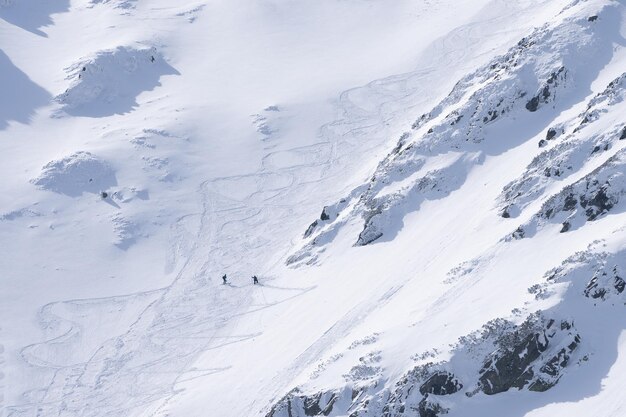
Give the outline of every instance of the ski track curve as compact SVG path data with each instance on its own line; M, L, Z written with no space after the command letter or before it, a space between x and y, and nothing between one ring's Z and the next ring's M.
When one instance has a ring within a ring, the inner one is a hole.
M432 100L420 86L436 80L438 68L452 66L465 58L474 41L472 25L466 25L438 41L433 48L437 56L426 69L373 81L366 85L344 91L337 101L340 116L318 130L319 142L306 146L269 152L262 158L259 170L252 174L212 179L203 183L198 190L204 204L199 225L187 259L170 285L159 290L94 299L60 301L48 304L39 310L38 317L46 338L43 342L23 347L20 354L28 366L39 370L48 380L41 388L24 392L23 403L7 407L8 416L83 416L127 417L150 405L159 404L151 415L158 415L177 393L176 384L229 370L230 366L208 369L192 369L193 362L204 352L247 340L260 334L232 335L231 330L241 317L294 299L316 288L289 288L264 285L270 291L296 291L277 302L259 306L253 305L254 296L251 286L235 287L221 285L219 277L225 269L238 276L268 262L257 249L269 243L270 232L280 226L286 215L292 216L300 201L304 201L310 187L317 187L353 169L361 161L353 154L365 155L389 141L390 125L414 118L413 109ZM284 389L284 376L295 376L328 348L330 341L344 335L375 308L375 304L361 304L351 310L299 356L287 369L276 376L268 398L275 397ZM133 311L125 333L108 336L96 346L84 347L90 312L97 310L95 306L116 306L121 313ZM220 183L238 184L253 181L253 191L242 196L227 195ZM242 263L242 259L228 259L228 248L232 245L247 248L252 254ZM283 165L275 157L292 154L296 163ZM359 106L357 96L367 96L370 109ZM386 303L399 288L381 297L380 302ZM86 359L73 362L70 353L77 352ZM315 175L299 175L301 170L316 169ZM79 315L73 308L77 303L85 307ZM241 235L229 233L233 228L246 231ZM62 350L69 352L60 359L57 353Z

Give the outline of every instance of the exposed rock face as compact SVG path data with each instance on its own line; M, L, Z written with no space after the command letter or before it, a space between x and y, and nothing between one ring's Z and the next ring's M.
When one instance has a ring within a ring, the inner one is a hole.
M538 110L540 106L547 104L556 99L556 92L559 87L567 81L567 72L565 67L560 67L557 71L553 72L543 85L538 93L529 100L526 104L526 109L531 112L534 112Z
M581 342L581 338L570 321L565 320L547 319L542 313L530 315L520 326L504 320L488 323L479 334L461 338L456 349L461 357L467 349L487 352L486 356L477 364L476 379L464 382L471 389L464 394L471 397L479 390L490 396L514 388L535 391L546 391L557 383ZM346 388L335 391L328 391L305 395L299 390L294 390L276 404L266 417L325 416L330 414L345 415L352 417L376 416L385 417L418 416L423 417L437 417L448 412L441 399L461 394L464 384L449 369L456 367L455 356L448 362L436 364L429 363L415 367L404 375L392 389L379 388L376 382L351 391Z
M436 372L425 381L419 388L420 392L424 395L428 394L443 395L454 394L464 387L453 374L441 371L443 372Z
M424 397L420 402L418 406L419 417L437 417L442 414L444 414L448 411L445 409L438 403L429 399L428 397Z
M569 233L584 225L625 209L626 179L626 152L618 141L626 134L623 124L603 122L614 116L613 106L624 100L624 74L614 80L600 93L587 102L585 97L573 97L573 91L586 84L579 62L587 62L606 41L585 15L538 29L504 54L458 82L449 95L428 113L421 116L380 163L368 182L335 205L324 207L321 215L307 230L304 244L289 260L298 263L317 257L343 226L363 225L354 245L363 246L393 239L401 227L405 215L419 209L422 202L447 196L463 186L471 169L492 155L490 145L507 151L509 143L495 142L489 133L513 126L523 129L518 120L531 121L544 120L532 133L533 141L544 132L535 158L520 177L504 187L496 208L503 218L516 218L532 202L543 196L544 205L512 234L514 238L530 238L546 225L552 224L563 233ZM549 390L563 378L568 368L587 361L584 324L578 329L571 310L552 307L546 311L515 313L512 319L495 319L485 324L481 330L464 336L436 363L419 361L394 380L387 380L383 363L362 380L350 379L350 387L321 389L303 386L274 405L268 417L283 417L332 415L355 417L439 417L469 398L518 390L541 392ZM586 255L582 265L596 267L596 273L582 272L567 263L546 275L547 280L532 290L537 298L547 298L558 282L570 283L573 290L561 290L563 299L575 298L597 302L623 296L626 285L623 261L613 263ZM575 99L584 111L565 121L554 118L570 107ZM605 8L598 15L601 22L611 14L611 8ZM554 194L552 190L557 181L565 181ZM578 7L585 2L574 2L569 8Z
M626 90L625 86L626 74L622 74L608 85L603 92L599 94L589 101L585 112L566 122L549 128L546 135L546 139L541 139L539 147L547 147L549 142L561 137L567 130L571 130L561 142L539 154L528 166L525 171L519 178L505 186L500 197L500 204L503 210L515 205L519 212L540 195L552 184L556 181L561 181L582 169L587 162L611 150L621 136L623 128L613 126L592 135L581 135L582 127L590 126L601 119L604 114L613 106L623 100L626 95Z
M328 416L332 411L335 403L341 394L333 393L321 393L311 396L302 395L297 389L289 393L272 408L267 417L301 417Z
M546 138L544 138L548 141L554 139L557 134L557 130L553 128L548 129L548 130L546 134Z
M624 281L623 275L620 271L620 267L616 264L609 272L604 269L601 269L597 271L587 285L584 291L585 296L590 298L606 300L610 294L617 295L622 294L626 286L626 281Z
M589 360L584 340L571 317L562 317L569 305L569 313L580 311L579 300L588 299L591 310L583 314L593 314L595 303L620 299L619 305L625 304L626 284L624 278L626 267L626 247L614 252L604 252L605 242L599 241L585 251L574 254L557 267L545 273L543 282L529 289L538 299L545 298L549 287L566 283L570 290L564 295L565 299L549 310L530 314L519 325L504 319L496 319L485 324L481 330L462 337L454 347L450 359L438 363L427 362L410 369L389 388L378 380L367 380L364 384L307 394L298 388L274 405L267 417L319 417L329 415L345 415L351 417L441 417L453 407L457 396L472 397L480 392L491 396L514 389L543 392L555 387L569 367L582 365ZM457 369L462 369L464 377L459 379ZM623 227L616 234L624 233Z
M517 239L534 235L537 229L548 223L562 223L561 232L566 232L578 227L588 221L593 221L617 210L622 211L624 207L623 201L626 194L626 150L622 149L615 154L599 167L581 179L566 187L560 192L548 199L543 205L540 211L532 218L530 222L520 227L511 235Z
M356 189L339 203L335 204L307 229L301 246L286 262L291 265L314 263L325 245L333 240L341 228L359 218L364 227L355 238L354 246L363 246L393 239L402 228L404 216L419 209L423 201L441 199L464 185L469 171L482 162L494 146L505 149L515 145L517 128L511 129L513 139L492 139L490 133L511 127L518 120L543 120L548 112L556 114L567 107L580 89L586 89L589 82L577 66L584 61L600 65L600 55L612 35L589 24L586 19L568 17L556 23L540 28L521 40L505 54L460 80L445 99L414 123L411 130L402 135L393 149L379 164L369 182ZM513 184L505 191L501 211L504 217L514 217L526 205L526 188L542 187L546 178L561 178L570 167L565 155L562 164L539 161L535 163L536 176L520 185ZM598 111L616 101L621 93L621 81L613 84L589 103L588 112ZM570 127L558 125L544 126L547 132L539 146L547 148ZM603 137L589 144L589 152L599 145L598 156L611 139ZM610 7L605 7L597 16L602 17L612 14ZM426 161L433 162L437 169L425 169Z
M486 394L491 395L507 391L512 388L521 389L525 387L532 391L545 391L557 383L560 376L560 371L567 366L571 353L576 349L580 342L580 336L573 331L573 324L563 320L558 326L554 319L549 319L543 328L537 328L537 323L530 321L526 322L513 332L509 333L498 341L499 347L484 364L480 372L479 385L481 390Z
M331 222L336 219L341 211L345 207L347 203L347 199L342 199L337 203L330 206L324 206L324 207L320 216L319 219L315 220L307 229L304 235L305 238L311 236L314 232L325 224Z

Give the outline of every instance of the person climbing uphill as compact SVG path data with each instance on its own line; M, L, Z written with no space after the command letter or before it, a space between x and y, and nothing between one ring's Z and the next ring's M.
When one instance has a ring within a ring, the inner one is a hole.
M225 273L222 278L223 280L223 284L227 284L227 276Z
M252 275L253 283L254 285L255 283L255 285L259 283L258 279L256 275L254 275L253 277Z

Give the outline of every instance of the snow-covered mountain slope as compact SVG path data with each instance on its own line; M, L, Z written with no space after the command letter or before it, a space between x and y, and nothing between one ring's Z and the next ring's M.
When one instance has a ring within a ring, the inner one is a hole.
M68 1L0 0L0 139L4 176L0 217L2 255L0 407L6 416L257 416L261 417L558 416L626 416L623 394L626 266L626 3L614 0L247 1L77 0Z

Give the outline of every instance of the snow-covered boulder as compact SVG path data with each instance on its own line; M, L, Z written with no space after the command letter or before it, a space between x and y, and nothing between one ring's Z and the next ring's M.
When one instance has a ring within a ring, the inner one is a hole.
M107 162L96 156L88 152L81 151L57 160L52 161L44 166L40 175L31 181L35 185L42 189L74 197L86 192L91 193L99 193L117 184L115 173L113 169Z
M160 84L160 78L164 75L177 73L170 65L166 63L155 48L147 48L139 49L128 47L117 47L119 48L99 52L94 56L73 65L66 70L70 84L66 91L55 98L62 105L65 112L72 115L96 117L107 116L129 112L137 106L137 96L143 92L152 90Z

